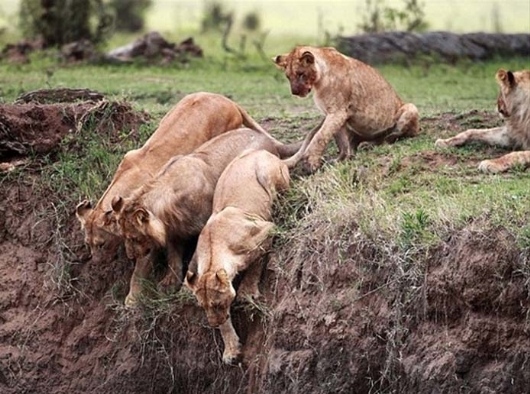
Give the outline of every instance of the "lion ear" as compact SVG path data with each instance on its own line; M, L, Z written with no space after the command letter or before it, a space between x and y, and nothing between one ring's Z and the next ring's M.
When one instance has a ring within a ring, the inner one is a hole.
M88 200L84 200L76 206L76 216L83 226L85 224L87 216L92 210L92 205L90 201Z
M122 210L123 206L123 198L120 196L116 196L112 199L111 206L114 212L118 213Z
M225 269L221 268L216 272L216 276L220 283L224 285L228 285L229 283L229 281L227 273Z
M193 290L193 289L196 285L197 280L197 276L196 273L189 270L188 270L186 274L185 281L185 285L191 289Z
M104 224L108 226L109 225L113 222L114 218L113 214L114 212L113 210L109 210L104 213Z
M314 55L310 52L309 51L305 51L300 58L301 63L305 66L309 66L315 63L315 59Z
M286 58L288 57L285 55L279 55L277 56L272 58L272 60L276 65L279 69L285 70L287 63Z
M499 69L496 74L496 78L499 83L501 83L506 86L513 87L515 84L515 78L514 74L510 71L505 70L503 69Z
M142 208L138 208L133 214L139 225L142 225L148 222L149 218L149 214L146 209Z

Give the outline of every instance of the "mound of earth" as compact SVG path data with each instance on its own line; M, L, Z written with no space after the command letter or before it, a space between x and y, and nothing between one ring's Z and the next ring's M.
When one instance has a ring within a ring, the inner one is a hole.
M221 364L223 345L219 333L208 326L206 316L186 289L171 297L155 296L136 310L127 310L122 306L133 266L122 253L115 261L97 265L87 258L88 254L67 190L58 196L43 176L43 167L53 164L58 149L77 149L76 140L84 135L77 127L83 115L68 103L62 111L39 104L22 104L16 109L0 108L2 131L19 150L3 148L4 156L24 155L28 150L41 153L28 155L25 169L1 175L0 200L0 392L8 394L52 392L57 393L380 393L526 393L530 382L529 300L528 285L521 270L529 265L529 252L520 250L511 234L503 228L485 228L483 222L470 223L422 254L421 269L400 271L404 263L373 241L363 237L354 220L320 229L309 229L291 243L279 244L271 251L262 286L264 298L258 303L237 302L233 311L234 324L244 344L243 364L234 367ZM104 126L107 118L95 116L90 129L108 133L109 140L120 139L117 127ZM445 115L425 121L429 128L461 123L470 119ZM432 152L413 159L429 163L444 159ZM80 106L90 113L101 104L83 102ZM16 135L3 125L16 124L20 132ZM38 161L43 154L51 164ZM18 123L8 117L20 114ZM125 117L134 124L137 116Z
M139 125L146 122L148 118L146 114L135 112L129 103L107 101L101 93L83 89L54 89L30 92L23 95L17 99L16 104L0 104L0 170L11 170L17 165L23 164L28 156L57 153L61 149L80 149L83 142L81 136L82 130L95 125L89 132L105 135L110 143L118 143L121 137L119 132L124 129L129 129L135 132Z

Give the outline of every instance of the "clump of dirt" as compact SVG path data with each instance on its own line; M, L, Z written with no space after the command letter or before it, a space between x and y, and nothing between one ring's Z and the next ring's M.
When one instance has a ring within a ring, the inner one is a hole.
M81 132L90 127L90 132L100 134L113 143L118 143L124 138L122 132L126 130L135 133L140 125L148 120L147 114L134 111L129 103L107 101L100 93L84 90L61 89L31 92L17 99L17 104L0 104L0 166L5 169L13 169L16 164L24 162L23 158L29 155L42 155L56 152L61 149L81 149L82 143ZM75 99L81 99L80 101L71 102Z
M524 393L530 382L530 353L529 328L530 298L528 280L529 251L519 249L511 234L503 228L493 228L480 218L452 234L450 238L418 254L411 254L414 264L403 260L398 252L363 236L354 220L305 230L272 250L262 285L264 298L257 304L238 302L233 309L234 324L244 344L243 364L229 367L221 363L223 345L219 333L208 326L206 317L186 289L171 297L157 296L136 310L126 310L122 305L133 268L122 252L115 261L97 265L90 261L74 211L75 203L62 207L66 195L55 195L43 181L37 167L16 176L2 176L0 192L0 372L0 392L8 394L29 392L166 393L369 393L382 392L421 393ZM47 130L36 131L31 128L51 117L62 131L78 123L61 118L55 108L33 104L36 109L17 112L26 122L19 121L21 145L31 147L31 138L61 139ZM106 133L105 116L94 117L89 129ZM62 143L51 149L76 149L75 137L67 144ZM432 152L415 159L427 164L437 160ZM438 121L444 125L444 115Z

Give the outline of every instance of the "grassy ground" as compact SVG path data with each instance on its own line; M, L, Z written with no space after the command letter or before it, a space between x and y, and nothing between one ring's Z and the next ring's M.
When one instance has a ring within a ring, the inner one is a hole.
M423 123L423 135L418 138L360 153L353 161L334 166L328 166L312 177L296 180L289 201L295 206L303 201L315 212L333 222L352 214L366 232L388 234L389 239L400 233L401 243L432 242L449 230L479 215L487 215L492 225L503 225L516 231L525 245L530 245L530 228L526 222L530 208L527 191L529 178L528 172L517 172L504 175L482 175L476 169L478 161L501 152L478 147L435 152L433 144L438 135L454 134L467 126L481 125L483 112L490 115L486 125L494 123L494 106L497 88L493 77L497 68L520 69L528 66L527 58L479 63L462 62L456 66L426 62L409 67L390 65L377 67L406 100L415 103L424 119L435 119ZM247 60L238 60L213 48L204 59L190 61L186 65L158 66L135 65L121 66L73 65L61 67L53 57L38 57L31 64L19 66L0 64L0 101L10 104L21 93L36 89L58 87L87 88L103 92L110 100L126 100L152 115L152 121L142 129L141 141L146 138L164 114L185 94L203 90L225 94L246 108L253 117L262 122L280 139L292 140L300 137L321 118L311 99L292 98L284 76L267 60L253 53ZM64 191L66 182L72 188L70 196L75 202L86 196L96 200L104 189L122 154L134 146L126 145L105 151L94 136L94 149L89 149L86 157L63 157L51 169L56 189ZM479 113L463 117L459 129L446 132L442 121L436 121L442 113L465 114L474 109ZM284 48L266 54L272 57ZM425 157L431 153L431 162Z
M454 134L468 127L489 127L500 122L494 110L497 89L493 75L499 67L514 69L528 68L528 58L478 63L461 62L455 66L425 61L410 67L391 65L377 67L406 101L415 102L421 113L422 134L416 138L358 153L353 160L333 165L327 164L312 176L300 176L294 171L291 190L280 200L274 217L279 226L271 265L287 290L277 297L297 298L291 295L298 290L299 300L308 302L300 310L306 327L314 328L321 312L309 304L330 303L324 310L338 312L381 293L392 313L383 331L387 337L386 370L376 372L383 382L395 379L390 370L399 364L405 342L400 336L409 326L411 304L421 310L425 288L428 250L464 230L487 239L491 229L506 228L522 248L530 249L530 201L528 195L530 171L516 170L500 175L488 175L477 172L480 160L502 154L501 150L479 146L444 150L434 149L435 138ZM36 89L61 87L94 89L103 93L111 100L125 100L151 115L151 121L142 127L139 138L123 138L122 144L111 144L108 139L88 128L76 135L76 140L83 141L84 149L66 150L53 157L39 159L8 174L0 174L0 191L19 182L29 187L43 206L38 224L53 217L55 226L45 233L53 241L41 246L50 250L54 263L45 269L58 295L70 295L79 288L96 292L112 279L91 280L84 288L75 273L80 269L76 252L81 249L82 237L73 213L75 205L86 197L96 201L107 186L123 154L141 144L155 128L162 116L184 95L201 90L223 93L239 103L280 140L298 139L322 118L311 100L291 97L286 79L272 64L253 52L246 61L236 59L215 48L207 47L205 59L191 61L184 65L161 66L131 65L124 66L72 65L61 67L53 56L34 58L31 64L19 66L0 64L0 102L11 103L22 93ZM142 338L142 348L162 346L165 355L167 342L173 344L174 321L162 327L171 327L170 339L165 342L157 338L147 345L160 321L179 318L164 299L156 299L146 318L148 328ZM111 297L102 300L120 311L127 286L126 280L121 279L111 286ZM513 277L524 278L521 288L530 289L530 271L527 260L521 258ZM326 270L337 270L336 279L341 285L332 293L333 282L326 283ZM269 303L262 310L259 304L254 310L264 320L270 318ZM378 272L380 277L364 283L362 270ZM296 337L308 332L294 325L285 337ZM116 312L116 327L126 323L130 316ZM285 49L280 47L266 50L270 57ZM304 281L326 290L312 291ZM331 157L335 147L329 147L327 158ZM358 315L352 314L347 318L349 324ZM77 238L79 244L72 245L71 238ZM181 350L178 346L171 346L179 355ZM207 41L198 36L199 46ZM457 280L464 268L454 274ZM223 375L215 370L215 379Z

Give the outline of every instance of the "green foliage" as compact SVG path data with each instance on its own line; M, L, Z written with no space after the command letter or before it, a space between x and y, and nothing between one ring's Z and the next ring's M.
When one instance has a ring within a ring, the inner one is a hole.
M42 37L45 47L59 46L68 43L85 39L95 43L102 43L108 38L112 24L112 18L102 0L51 0L44 2L40 2L32 0L21 0L19 12L20 20L20 27L25 38Z
M419 32L427 30L428 25L425 19L424 4L419 2L419 0L403 0L403 8L396 8L386 5L385 0L365 0L365 14L363 15L362 22L358 27L362 32L373 33L388 31L396 31Z
M260 29L261 23L261 19L259 13L255 11L246 14L243 19L243 28L249 31L257 31Z
M402 214L401 227L401 241L402 247L407 248L411 247L415 242L420 242L425 234L427 227L429 223L429 216L427 212L420 208L413 212L405 212Z
M203 18L201 24L203 34L205 32L212 31L220 31L224 29L227 24L232 24L234 20L234 14L230 11L226 11L225 7L222 2L214 0L205 0L205 6Z

